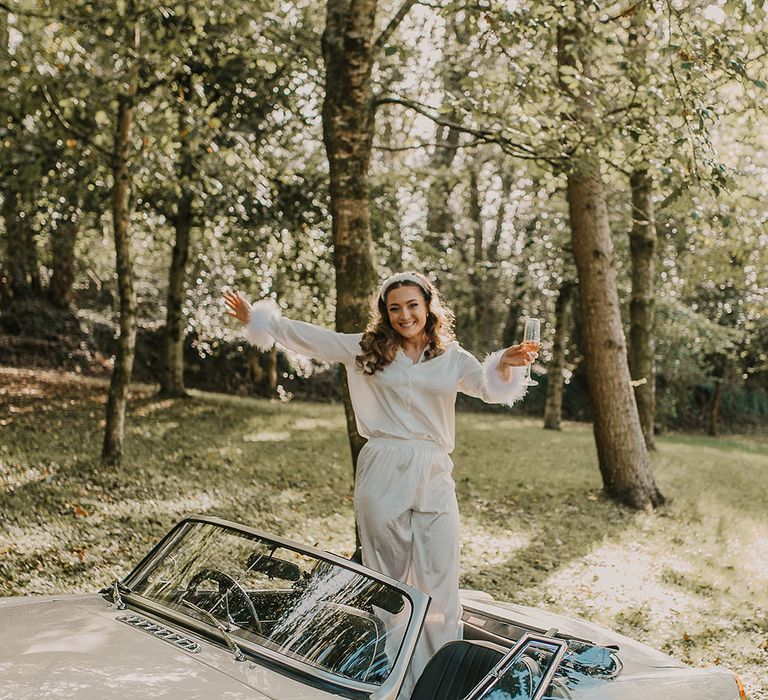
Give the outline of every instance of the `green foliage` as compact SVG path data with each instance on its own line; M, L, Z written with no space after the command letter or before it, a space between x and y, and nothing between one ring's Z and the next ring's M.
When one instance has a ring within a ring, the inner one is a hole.
M227 3L212 0L201 5L136 6L141 36L140 79L133 153L133 225L141 316L150 322L161 318L173 225L182 191L191 190L194 200L195 258L187 309L203 350L222 332L218 294L223 285L239 284L260 295L270 290L277 276L297 274L311 288L316 273L321 300L327 297L327 214L318 118L311 114L319 99L316 64L319 51L318 8L309 2L285 6L269 2ZM7 75L10 90L5 98L1 166L25 196L26 209L45 252L50 237L55 235L57 197L71 187L83 190L83 221L78 242L79 286L113 289L113 269L108 216L111 181L112 133L123 59L116 53L128 6L99 7L66 1L53 7L33 2L18 3L18 11L7 16L13 31ZM289 237L296 241L296 255L281 256L281 247ZM189 166L181 166L182 151L188 153ZM315 299L315 307L325 312L325 302ZM305 148L309 133L315 147Z
M380 273L413 267L431 273L456 315L460 340L480 355L518 337L521 317L537 314L546 320L542 367L546 367L554 301L562 279L573 279L563 175L585 149L596 149L603 159L622 304L627 307L629 256L625 235L631 225L627 172L641 166L653 173L660 241L658 267L660 423L698 427L723 361L729 395L742 417L761 416L761 397L768 388L767 231L764 102L766 16L761 5L705 3L695 10L679 3L638 3L624 10L610 3L559 2L415 5L379 55L373 74L376 96L394 101L376 108L371 221ZM234 285L252 297L274 295L293 316L333 325L334 287L326 163L320 121L324 78L320 62L321 4L208 0L194 5L137 3L141 44L133 151L133 230L141 320L148 325L161 324L175 219L185 192L193 198L192 250L185 306L188 329L201 353L212 353L236 331L221 320L220 289ZM115 115L125 60L123 33L131 3L99 5L71 0L21 0L0 13L3 59L0 63L0 176L3 203L12 193L29 228L43 283L50 276L53 241L73 194L81 210L76 252L78 304L108 320L116 299L109 210ZM580 41L567 44L574 65L556 67L558 32L577 23ZM575 92L589 90L595 117L590 123L572 119ZM566 374L581 371L575 331L571 333ZM8 259L8 225L0 216L2 267ZM445 230L428 230L442 216Z

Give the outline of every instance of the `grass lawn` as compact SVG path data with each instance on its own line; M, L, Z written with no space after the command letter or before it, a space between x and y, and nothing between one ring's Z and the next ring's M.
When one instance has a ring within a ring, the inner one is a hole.
M768 697L768 439L674 436L660 439L653 461L656 479L670 503L655 513L632 513L603 498L590 426L568 423L560 433L541 430L540 422L501 415L463 414L459 415L455 475L463 525L463 584L509 599L587 618L649 643L692 665L724 664L739 673L752 699ZM99 470L106 383L68 374L0 368L0 596L92 591L127 572L152 543L185 513L211 513L340 553L350 553L354 542L350 466L342 409L333 405L274 402L200 393L185 401L158 400L148 387L135 387L127 424L124 465L116 472Z

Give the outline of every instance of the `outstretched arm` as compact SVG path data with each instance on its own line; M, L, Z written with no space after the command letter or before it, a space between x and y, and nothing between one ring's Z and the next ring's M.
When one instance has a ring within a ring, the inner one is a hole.
M528 389L524 382L526 367L538 357L538 353L529 351L522 345L513 345L506 349L497 351L487 356L482 364L467 351L460 349L460 366L459 391L487 402L511 405L524 396Z
M227 291L223 294L227 308L226 313L244 324L246 339L263 350L269 349L275 341L288 349L303 355L325 362L351 363L360 352L359 342L362 335L341 333L309 323L288 319L281 316L279 308L273 300L265 300L250 304L246 298L239 293Z

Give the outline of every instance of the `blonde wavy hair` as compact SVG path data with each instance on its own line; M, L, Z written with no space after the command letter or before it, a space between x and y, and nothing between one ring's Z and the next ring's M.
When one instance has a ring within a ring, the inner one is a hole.
M453 331L454 313L443 305L436 287L421 273L412 273L421 280L423 286L420 287L411 281L396 282L387 287L383 300L378 294L372 305L371 318L360 342L362 353L355 358L357 367L365 374L371 375L383 369L392 362L401 346L401 336L391 325L386 305L386 296L393 289L404 286L412 286L420 290L427 306L427 316L425 332L429 344L425 353L426 359L432 359L443 354L448 344L456 338Z

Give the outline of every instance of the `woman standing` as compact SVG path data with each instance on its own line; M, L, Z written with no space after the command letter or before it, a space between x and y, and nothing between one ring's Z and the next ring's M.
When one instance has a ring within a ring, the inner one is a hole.
M524 368L538 357L517 344L487 356L482 364L453 338L451 312L444 308L434 285L422 274L406 272L389 277L381 286L371 320L364 334L345 334L282 317L274 301L260 301L252 306L239 294L226 292L227 313L245 324L247 339L265 351L276 341L290 350L326 362L341 362L345 367L359 434L368 439L358 458L354 503L365 565L428 593L433 599L401 696L407 697L428 660L444 643L461 637L459 590L459 516L450 456L455 442L455 400L458 391L491 403L511 404L525 394Z

